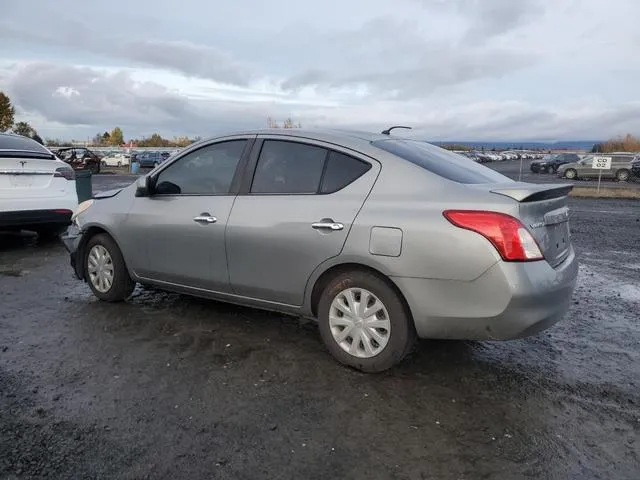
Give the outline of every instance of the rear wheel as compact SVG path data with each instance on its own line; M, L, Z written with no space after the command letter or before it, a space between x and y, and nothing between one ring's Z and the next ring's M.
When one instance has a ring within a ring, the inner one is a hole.
M98 234L89 239L85 249L84 269L85 277L94 295L101 300L112 302L122 301L129 297L135 288L135 283L130 277L121 252L114 240L108 234Z
M548 166L547 169L547 173L554 174L555 172L555 170L553 166Z
M616 179L619 181L625 181L625 182L629 180L630 174L629 170L625 169L621 169L616 172Z
M98 174L100 171L100 165L97 161L96 163L92 163L89 167L89 171L93 174Z
M577 171L574 169L567 169L565 172L565 177L568 179L575 179L577 176Z
M122 167L122 162L120 161L118 161L117 164L118 167Z
M157 162L158 161L154 162L153 166L154 168L158 166L160 164Z
M342 364L367 372L379 372L389 369L403 360L415 344L416 334L412 319L398 293L381 278L371 273L362 271L352 271L340 274L330 281L322 294L318 308L319 329L323 340L330 353Z

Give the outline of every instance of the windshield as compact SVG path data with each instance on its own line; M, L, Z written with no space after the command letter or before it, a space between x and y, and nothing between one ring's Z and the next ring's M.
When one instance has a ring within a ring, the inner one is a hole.
M508 177L475 162L468 158L422 141L402 139L374 140L372 145L421 167L439 176L455 182L466 184L480 184L513 182Z

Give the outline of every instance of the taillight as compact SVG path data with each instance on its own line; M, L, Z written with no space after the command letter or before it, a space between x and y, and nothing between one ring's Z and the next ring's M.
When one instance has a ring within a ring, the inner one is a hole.
M68 167L58 167L54 173L54 177L61 177L66 179L67 180L75 180L75 174L74 170Z
M483 211L468 211L447 211L443 212L444 217L455 226L475 232L483 236L491 242L505 261L521 262L542 260L544 258L536 241L531 234L520 221L513 217L503 213Z

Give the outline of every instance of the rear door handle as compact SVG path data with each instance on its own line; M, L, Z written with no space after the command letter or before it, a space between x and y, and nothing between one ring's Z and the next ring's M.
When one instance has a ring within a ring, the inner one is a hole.
M318 230L329 230L336 231L344 229L344 225L340 223L334 222L328 222L322 221L324 222L317 222L312 224L312 228Z
M216 218L207 213L204 213L200 215L193 218L193 222L194 221L201 224L211 224L217 222Z

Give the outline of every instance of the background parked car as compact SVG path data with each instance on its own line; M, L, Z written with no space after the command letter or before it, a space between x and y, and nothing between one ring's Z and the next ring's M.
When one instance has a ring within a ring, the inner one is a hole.
M55 151L56 156L69 165L75 170L87 170L94 174L96 174L100 172L102 157L98 154L84 147L67 147L65 148L60 148Z
M117 167L128 166L130 162L131 155L120 153L115 154L111 154L103 157L101 162L102 166Z
M561 165L580 161L580 156L574 153L563 153L555 155L548 159L544 159L537 161L533 161L530 166L531 171L535 173L556 173Z
M75 174L72 168L60 160L49 150L30 138L12 134L0 134L0 230L29 230L37 232L41 236L53 236L59 233L70 224L73 211L77 208L78 202L75 180Z
M132 161L137 161L142 168L153 168L157 166L166 160L171 155L167 152L143 152L132 155Z
M597 178L601 172L602 178L615 179L619 181L626 181L630 179L632 166L631 163L635 156L630 154L604 155L604 156L610 156L612 160L610 169L602 170L592 168L593 155L590 155L577 162L563 165L558 169L558 176L570 179L583 178Z

